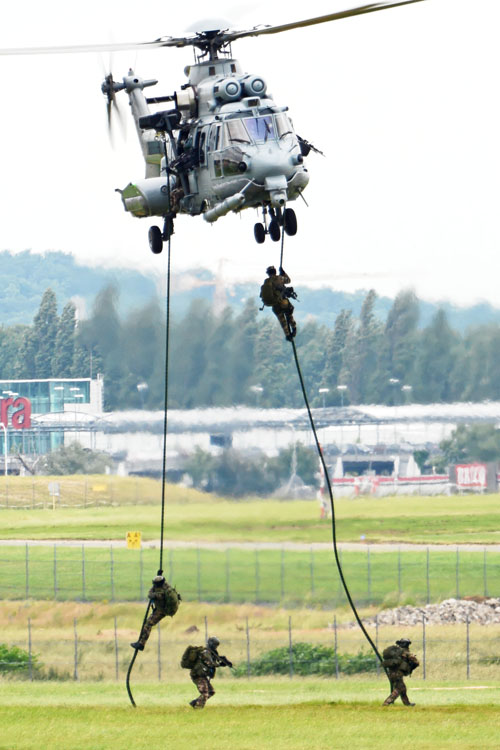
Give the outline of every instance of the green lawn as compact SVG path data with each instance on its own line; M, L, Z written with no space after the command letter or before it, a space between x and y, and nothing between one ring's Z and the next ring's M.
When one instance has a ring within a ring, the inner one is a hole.
M255 681L218 685L217 694L203 711L194 712L186 703L195 694L189 682L155 685L136 685L134 694L139 706L135 710L128 704L124 686L104 683L66 684L1 683L0 688L0 750L34 750L44 746L57 750L120 750L126 747L143 750L152 748L192 748L201 744L208 750L267 750L323 750L327 748L399 748L473 750L498 747L498 715L500 691L497 685L471 690L459 685L429 685L412 696L419 704L410 710L398 705L386 709L381 706L387 686L360 682L346 682L339 685L327 680L283 680Z
M500 495L425 497L403 497L374 499L336 500L337 536L340 541L393 542L458 544L463 543L487 544L500 543ZM169 486L166 493L165 538L176 540L300 542L328 542L332 536L329 519L320 519L318 504L313 501L282 502L273 500L216 501L210 495L200 501L200 493L190 496L190 501L178 502L177 489ZM160 505L120 505L118 495L115 507L18 510L0 509L2 539L124 539L127 531L141 530L145 541L159 539Z

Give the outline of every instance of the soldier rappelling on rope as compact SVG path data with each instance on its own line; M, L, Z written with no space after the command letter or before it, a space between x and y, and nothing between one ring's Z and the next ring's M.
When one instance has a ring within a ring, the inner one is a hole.
M260 297L264 306L271 306L274 313L278 319L288 341L292 341L296 334L296 323L293 315L294 307L289 298L298 299L293 287L287 287L291 280L282 267L280 266L278 275L274 266L269 266L266 270L268 277L261 286Z
M157 624L166 616L173 616L177 611L182 597L165 579L163 575L157 575L152 581L153 585L148 593L148 598L150 599L152 607L152 613L143 625L140 635L137 641L130 644L132 648L142 651L150 635L152 627Z

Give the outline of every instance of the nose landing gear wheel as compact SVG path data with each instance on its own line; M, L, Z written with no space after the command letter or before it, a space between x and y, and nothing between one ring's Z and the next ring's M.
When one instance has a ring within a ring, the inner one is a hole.
M296 235L297 231L297 219L294 210L290 208L286 208L284 212L284 218L283 222L284 230L287 235L292 236Z
M281 232L279 224L277 219L273 218L269 225L269 234L271 238L274 242L278 242L281 236Z
M254 236L257 243L260 244L264 243L266 234L265 229L262 223L256 223L254 226Z
M155 254L161 254L163 247L163 242L162 233L158 226L153 226L149 228L148 236L149 244L151 251Z

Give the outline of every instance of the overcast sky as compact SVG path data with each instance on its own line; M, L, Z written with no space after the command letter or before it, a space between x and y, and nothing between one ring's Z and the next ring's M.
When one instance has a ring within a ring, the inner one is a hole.
M482 298L498 304L500 236L500 85L500 3L496 0L430 0L412 5L268 37L241 40L233 45L233 53L246 71L263 75L277 104L288 106L297 131L326 153L326 159L312 153L307 160L311 180L305 194L310 207L295 201L299 233L285 242L285 265L297 289L303 283L349 290L375 288L378 293L394 295L402 288L413 287L421 297L468 303ZM118 132L112 149L107 136L105 101L99 87L110 60L105 54L0 57L2 68L2 116L0 126L0 249L69 252L82 262L164 271L165 257L151 255L146 241L150 219L136 219L125 213L115 189L143 176L144 169L131 118L125 140ZM207 3L197 0L184 3L120 0L68 4L67 0L29 0L2 5L0 47L154 40L163 35L180 35L199 19L207 19ZM173 265L176 270L202 265L215 270L224 258L224 272L229 280L261 279L266 266L279 261L279 244L256 245L252 234L257 212L250 210L208 226L201 217L179 217L173 242ZM354 6L353 1L212 2L212 16L228 18L234 29L292 21ZM132 65L139 76L158 79L157 95L172 93L186 81L183 70L193 59L191 49L115 53L111 62L115 79L120 79ZM129 118L126 97L122 93L123 112Z

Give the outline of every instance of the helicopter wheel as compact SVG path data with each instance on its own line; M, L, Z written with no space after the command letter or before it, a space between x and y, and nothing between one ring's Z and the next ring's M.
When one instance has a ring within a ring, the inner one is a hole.
M155 254L161 254L163 247L163 242L162 233L158 226L153 226L149 228L148 236L149 244L151 251Z
M254 226L254 236L257 243L260 244L264 243L266 234L265 231L264 225L261 223L256 223Z
M269 225L269 234L271 238L274 242L278 242L281 236L281 232L279 224L277 220L273 218Z
M295 236L297 232L297 219L294 210L290 208L286 208L284 212L284 219L283 224L285 233L290 236Z

